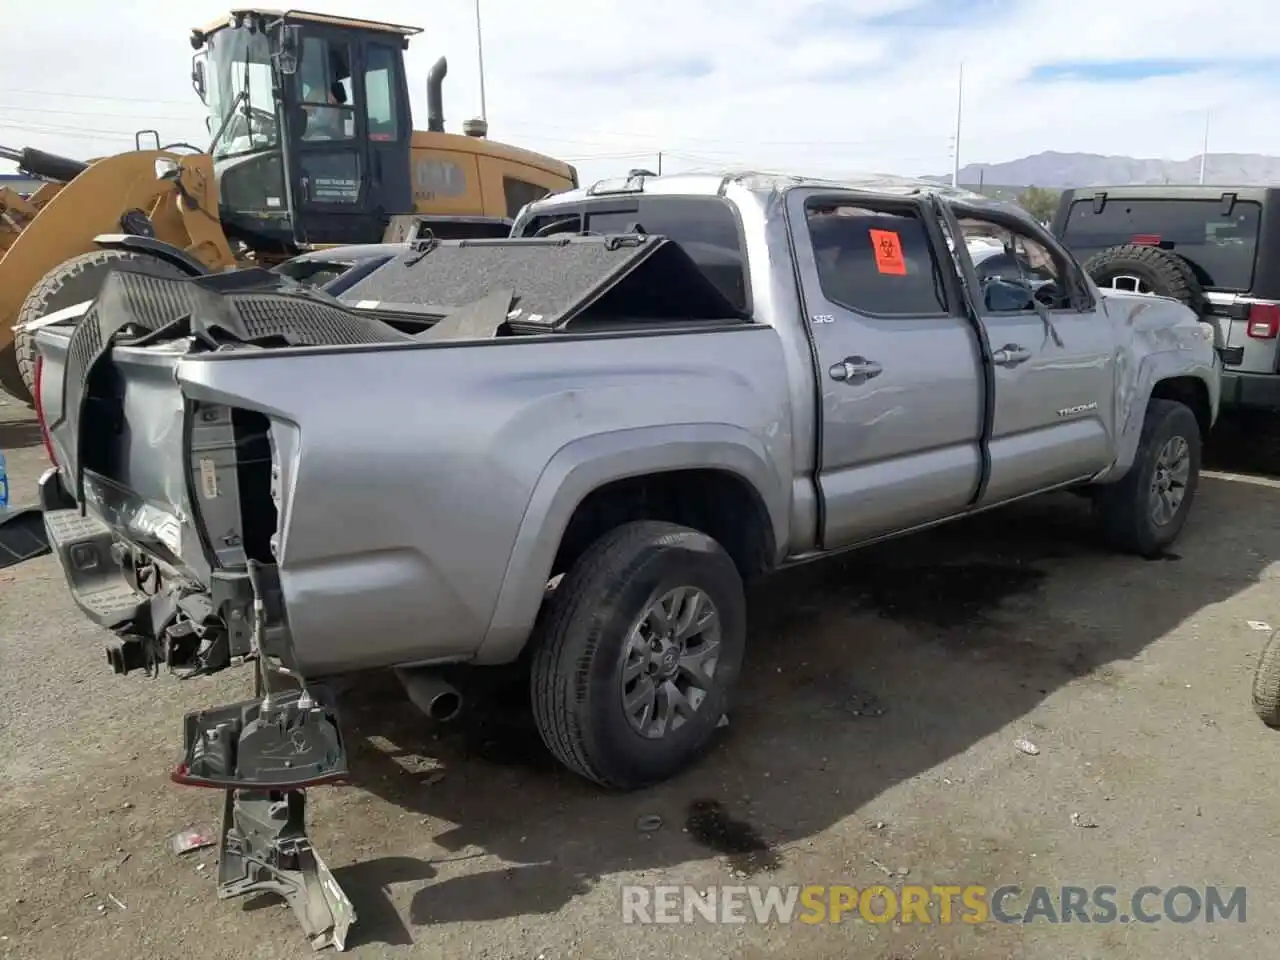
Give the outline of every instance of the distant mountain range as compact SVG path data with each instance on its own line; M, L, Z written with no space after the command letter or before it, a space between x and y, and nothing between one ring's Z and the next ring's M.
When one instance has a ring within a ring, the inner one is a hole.
M992 164L967 164L959 172L959 184L966 186L991 185L1056 188L1104 185L1198 183L1200 174L1200 155L1184 160L1144 159L1083 153L1065 153L1049 151L1011 161ZM1255 185L1280 184L1280 157L1257 154L1209 153L1206 167L1206 182L1210 184ZM949 184L950 174L925 178Z

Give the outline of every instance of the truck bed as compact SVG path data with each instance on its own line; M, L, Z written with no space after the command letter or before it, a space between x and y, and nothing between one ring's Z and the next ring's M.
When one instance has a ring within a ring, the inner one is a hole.
M572 477L574 447L604 444L626 459L631 435L660 428L673 434L672 467L716 456L716 439L745 433L756 462L731 465L757 477L783 517L792 480L775 469L792 464L787 377L776 330L731 316L700 318L589 316L573 298L560 293L558 314L589 318L588 333L563 327L480 338L466 337L485 316L507 320L511 293L472 287L470 306L381 313L319 296L117 275L75 330L57 325L40 330L41 406L60 471L48 501L50 529L65 562L76 548L97 560L73 588L87 614L122 634L155 632L162 624L197 619L213 644L243 653L253 591L247 574L256 565L273 595L273 636L292 644L297 667L312 676L371 666L505 657L530 603L539 603L544 583L507 575L527 563L546 563L543 532L523 529L525 511L555 471L554 496L567 499L591 477ZM573 502L539 506L566 522ZM594 297L607 300L609 282L591 284ZM463 338L431 338L446 326ZM404 331L415 317L426 336Z

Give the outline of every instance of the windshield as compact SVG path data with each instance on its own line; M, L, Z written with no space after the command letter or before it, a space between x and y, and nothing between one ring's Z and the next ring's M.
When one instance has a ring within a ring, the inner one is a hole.
M208 104L211 116L211 131L216 133L234 110L234 114L213 146L212 153L215 159L275 147L279 141L274 101L269 41L263 33L252 33L246 28L227 28L214 33L208 40ZM242 93L247 97L237 103Z

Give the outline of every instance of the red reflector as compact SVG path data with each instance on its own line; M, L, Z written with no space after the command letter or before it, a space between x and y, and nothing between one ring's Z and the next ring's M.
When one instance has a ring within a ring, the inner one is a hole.
M1156 234L1141 234L1132 236L1131 243L1138 245L1145 245L1158 246L1161 242L1161 236Z
M1280 304L1250 304L1247 322L1247 335L1254 339L1275 339L1280 331Z
M33 401L44 447L47 455L52 465L58 466L41 401L42 376L43 372L43 358L37 354L33 379Z

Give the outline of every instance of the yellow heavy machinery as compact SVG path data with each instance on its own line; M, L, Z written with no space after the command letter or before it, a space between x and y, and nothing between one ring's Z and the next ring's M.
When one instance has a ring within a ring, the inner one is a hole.
M407 218L427 223L435 237L501 235L523 204L578 184L575 168L552 158L488 140L484 120L467 121L463 134L445 133L441 89L448 64L439 59L429 73L427 131L413 131L403 52L419 28L307 12L240 9L192 33L194 88L209 109L212 144L208 151L178 143L136 150L83 163L39 151L0 148L0 155L46 183L26 199L0 186L0 389L29 402L34 368L31 337L20 328L28 321L94 297L108 271L120 267L168 276L196 275L247 266L278 266L310 250L404 238Z

